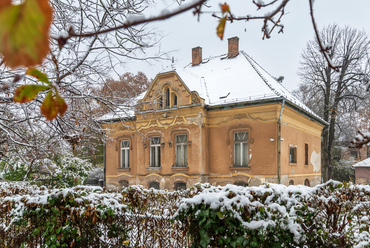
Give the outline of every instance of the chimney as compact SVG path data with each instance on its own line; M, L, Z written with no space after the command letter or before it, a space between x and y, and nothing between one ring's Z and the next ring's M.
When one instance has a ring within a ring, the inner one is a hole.
M228 41L228 58L231 58L236 57L239 53L239 38L235 36L236 37L229 38Z
M196 47L192 49L192 66L199 65L202 61L202 48L200 47Z

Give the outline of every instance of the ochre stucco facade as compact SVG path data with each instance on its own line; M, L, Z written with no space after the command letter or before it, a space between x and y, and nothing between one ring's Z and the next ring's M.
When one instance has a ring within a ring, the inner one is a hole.
M206 182L216 185L236 184L245 185L258 185L265 182L288 184L308 184L312 186L321 182L321 132L324 125L308 114L282 98L243 102L232 104L207 106L204 99L199 96L197 92L189 89L176 72L173 71L157 75L152 85L140 103L134 118L123 123L112 121L108 124L104 124L109 138L106 143L106 186L111 187L118 187L124 185L140 184L147 188L156 184L161 189L175 190L179 184L186 185L187 189L197 182ZM248 147L248 162L242 166L235 166L235 156L242 156L236 152L236 134L247 134L247 140L243 140L244 144L242 150ZM187 162L186 166L175 166L176 154L186 154ZM129 147L124 156L130 157L122 167L122 141L128 141ZM186 152L179 153L180 146L177 142L178 137L186 137L186 143L182 144ZM159 150L160 166L152 166L154 159L155 149ZM160 137L160 143L154 149L151 144L152 137ZM278 153L279 147L279 118L281 112L280 153ZM280 180L279 177L279 157L280 159ZM291 158L293 151L295 158Z

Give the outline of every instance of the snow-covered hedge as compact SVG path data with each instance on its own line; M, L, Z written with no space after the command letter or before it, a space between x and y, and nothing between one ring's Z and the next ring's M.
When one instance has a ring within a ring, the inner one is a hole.
M127 239L127 227L123 218L126 207L122 202L122 195L103 192L101 187L87 187L81 186L72 188L60 189L50 189L23 184L5 183L0 183L0 247L21 247L25 244L32 247L76 247L121 247Z
M193 239L192 247L339 247L370 247L369 221L370 187L329 181L329 182L312 188L304 186L287 186L272 184L268 184L258 187L243 187L232 185L228 185L224 187L216 187L203 184L201 193L189 199L184 198L174 219L188 220L190 224L190 234Z
M176 192L148 189L137 186L128 187L117 194L104 192L102 188L81 186L63 189L51 189L24 184L0 183L0 247L20 247L25 243L29 247L81 247L190 247L285 247L370 247L370 186L355 185L330 181L312 188L304 186L286 186L271 184L255 187L243 187L232 185L217 187L206 184L198 184L189 190Z

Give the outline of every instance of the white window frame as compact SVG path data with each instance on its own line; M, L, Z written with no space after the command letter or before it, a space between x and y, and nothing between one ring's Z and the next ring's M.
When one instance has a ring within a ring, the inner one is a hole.
M160 136L150 137L150 167L161 167L160 154L161 141ZM158 140L159 140L159 142L155 141ZM153 162L153 158L154 156L154 161ZM154 155L153 154L154 151Z
M238 132L234 132L234 166L237 167L247 167L249 163L249 132L247 131L242 131ZM236 136L241 133L245 133L247 134L247 138L244 140L236 140ZM242 164L237 164L237 144L240 144L240 163ZM243 164L245 157L244 159L244 155L243 150L246 149L247 151L246 164Z
M175 167L186 167L188 166L187 155L187 134L178 134L180 135L176 135L175 140L176 143L175 144L176 148L175 153ZM178 137L180 136L185 136L185 141L183 142L178 142ZM180 158L182 161L179 162L181 163L177 163L178 161L177 154L181 154L182 159ZM186 148L186 153L185 150L185 146ZM177 151L180 150L179 152Z
M130 161L129 157L130 158L129 152L130 148L130 141L128 140L122 140L121 143L121 153L120 155L121 159L120 164L120 168L129 168ZM124 157L123 155L124 153Z

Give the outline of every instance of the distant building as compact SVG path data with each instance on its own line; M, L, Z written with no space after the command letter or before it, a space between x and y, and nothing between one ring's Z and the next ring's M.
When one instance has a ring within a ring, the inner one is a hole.
M368 158L355 164L353 166L355 169L355 182L358 183L364 183L369 184L370 182L370 158Z
M202 59L202 47L197 47L192 49L192 63L185 67L158 74L147 92L141 95L134 114L123 123L118 121L123 116L110 116L105 126L110 137L106 143L106 185L115 187L135 184L162 189L186 189L198 182L207 182L216 185L234 184L243 185L257 185L267 182L288 184L304 184L313 186L321 182L321 132L326 123L292 95L245 52L239 50L238 37L228 39L228 54Z

